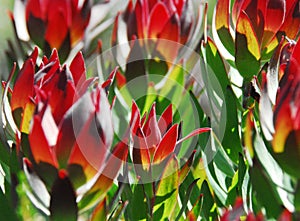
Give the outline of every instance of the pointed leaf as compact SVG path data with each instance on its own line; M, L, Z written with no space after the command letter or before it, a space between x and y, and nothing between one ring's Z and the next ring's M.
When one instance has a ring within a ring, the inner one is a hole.
M176 158L173 154L173 156L171 156L166 165L162 175L162 178L159 183L157 189L155 196L155 201L153 209L153 216L154 220L161 220L170 219L177 202L178 192L179 180L178 167L178 163Z
M173 121L172 104L170 104L164 111L158 121L158 126L162 135L166 134L164 133L166 132L171 128Z
M150 153L151 156L153 156L154 152L155 149L161 139L161 135L160 132L156 118L156 114L155 107L156 107L155 103L154 103L151 108L150 111L148 118L143 128L143 130L146 140Z
M86 79L86 70L84 60L82 53L83 52L78 52L75 57L72 61L70 66L70 70L72 74L73 79L76 86L80 86Z
M13 90L11 101L11 105L12 111L20 107L24 110L26 104L29 100L28 99L33 96L33 89L34 69L34 65L33 61L31 59L27 60L26 60L23 66L20 71L15 83Z
M106 202L106 199L105 199L99 203L98 204L95 209L94 209L92 214L91 221L106 220L107 220Z
M163 137L158 145L153 158L153 163L158 164L168 157L174 151L176 144L178 133L178 124L175 124L169 129Z

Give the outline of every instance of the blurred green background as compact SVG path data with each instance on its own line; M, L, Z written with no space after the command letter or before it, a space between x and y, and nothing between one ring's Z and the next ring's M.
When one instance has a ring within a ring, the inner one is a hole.
M0 78L2 79L7 77L9 69L9 67L7 67L6 60L5 51L7 48L7 39L11 37L13 33L12 25L8 15L8 10L12 10L14 1L12 0L0 0L0 12L1 16L0 23Z

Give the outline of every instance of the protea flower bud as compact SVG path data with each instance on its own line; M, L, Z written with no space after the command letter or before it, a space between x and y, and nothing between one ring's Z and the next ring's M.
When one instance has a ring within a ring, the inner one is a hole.
M31 40L37 45L45 51L48 56L55 47L58 51L61 59L63 62L68 56L70 51L77 43L83 39L86 27L89 23L91 12L91 4L90 0L81 1L77 0L27 0L24 5L20 4L16 5L15 9L15 13L21 13L22 7L25 7L26 24L27 30ZM16 30L20 32L22 30Z
M203 6L202 4L198 10L193 9L193 2L188 0L181 0L177 1L171 0L158 1L156 0L147 1L143 0L139 0L134 4L131 0L129 3L126 10L116 18L112 40L112 45L123 44L127 41L138 39L140 44L145 50L145 54L150 54L152 58L157 57L163 60L172 61L175 59L183 45L193 48L198 44L201 37L201 22L203 14ZM198 14L193 13L197 11Z
M155 104L153 104L149 112L149 115L141 117L137 105L133 101L131 120L131 130L133 142L133 146L132 155L137 175L140 176L143 182L152 182L160 176L166 162L171 158L176 159L176 155L179 151L180 143L192 137L202 133L210 131L210 128L200 128L193 131L185 137L181 139L181 126L178 124L173 124L173 118L172 105L168 106L157 121L156 116ZM152 171L156 170L156 172Z
M299 68L300 56L300 42L298 41L296 45L292 42L286 44L281 51L281 55L277 56L279 65L278 66L274 65L274 70L269 70L278 75L274 75L280 78L279 83L275 99L269 96L273 94L269 92L274 88L274 76L270 74L263 76L263 89L260 104L260 115L263 131L267 140L271 140L272 147L276 158L284 169L289 173L299 178L299 173L298 169L300 166L299 162L300 156L300 101L300 72ZM281 73L283 70L283 77Z
M295 0L290 1L282 0L267 1L267 0L248 0L234 1L231 13L230 10L231 0L219 0L215 8L213 34L216 41L222 43L217 45L223 55L228 59L235 61L237 68L243 77L249 80L255 75L257 75L260 68L260 63L269 58L280 41L282 36L286 36L293 40L299 31L300 20L299 5L299 1Z

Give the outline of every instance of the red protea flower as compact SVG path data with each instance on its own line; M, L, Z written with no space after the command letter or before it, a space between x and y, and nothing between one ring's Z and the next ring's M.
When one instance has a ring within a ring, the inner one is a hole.
M295 45L292 41L283 47L278 49L279 52L276 61L274 58L275 64L280 63L278 69L276 65L270 70L267 75L263 75L263 86L262 95L260 101L260 115L263 131L267 139L271 141L274 153L284 169L288 172L298 177L299 177L300 141L300 86L300 71L299 67L300 59L300 42L298 41ZM276 85L276 76L279 77L279 87L275 89ZM273 93L270 92L273 90L277 90L276 97L272 97ZM282 71L284 72L282 77Z
M146 47L148 53L154 56L158 56L162 57L166 60L173 60L176 56L181 46L185 45L188 47L195 47L201 37L200 33L201 29L202 10L200 8L197 15L194 15L193 2L188 0L178 0L180 1L168 0L161 1L153 0L148 1L144 0L138 0L134 5L132 1L130 1L125 12L116 18L112 41L113 45L124 43L124 36L129 41L136 39L140 39L140 44Z
M38 52L36 48L17 75L13 88L9 88L10 82L5 83L5 93L8 93L11 111L17 127L16 132L16 143L20 151L25 155L24 162L24 169L34 196L34 203L47 214L53 218L57 215L66 219L70 216L77 217L77 211L89 208L104 198L127 155L128 148L126 140L117 144L112 149L113 129L111 111L111 106L108 101L106 89L111 85L116 69L111 74L108 80L99 86L95 78L87 80L84 61L81 53L77 54L68 68L65 64L62 68L55 49L50 58L44 58L37 72L35 70ZM71 213L64 216L63 207L58 206L61 201L72 207ZM64 189L68 190L64 196L59 193ZM9 107L5 107L7 116ZM11 122L6 120L7 124Z
M291 39L294 39L297 35L299 31L300 20L299 1L295 0L288 1L282 0L274 0L270 1L266 0L240 0L233 3L232 11L230 11L231 0L219 0L215 9L213 33L218 46L221 51L228 59L235 60L236 66L240 73L246 78L252 78L253 75L257 74L260 67L260 61L264 60L270 57L272 53L281 40L282 35L286 36Z
M85 30L89 22L91 11L91 4L90 0L78 1L80 0L28 0L25 4L25 11L27 30L32 41L44 50L48 55L55 48L58 50L61 60L65 60L67 57L71 49L83 38ZM16 9L16 13L20 13L20 9Z
M64 114L83 93L93 79L87 80L85 74L85 67L82 55L80 52L76 55L71 64L70 67L60 65L59 58L56 50L54 50L50 58L44 57L37 73L35 70L38 53L38 49L36 47L29 58L24 62L23 66L17 76L12 89L11 90L11 98L10 105L15 120L21 132L29 133L29 126L32 114L39 100L43 99L47 99L47 101L51 107L51 112L54 118L56 124L59 124Z
M151 174L152 167L162 166L166 160L171 157L175 157L178 152L179 144L185 140L202 133L210 131L210 128L200 128L195 130L185 137L181 139L181 128L179 124L173 124L173 118L172 105L168 106L157 121L156 116L155 104L152 105L148 116L145 115L141 118L139 110L135 102L133 102L131 120L131 130L133 142L133 146L132 155L137 175L141 176L144 182L152 182L153 180L148 179L156 179L155 174ZM161 175L158 168L158 175ZM147 175L144 178L143 175Z

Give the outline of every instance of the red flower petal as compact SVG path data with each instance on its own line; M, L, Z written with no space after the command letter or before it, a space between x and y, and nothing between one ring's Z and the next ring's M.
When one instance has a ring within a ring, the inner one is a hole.
M158 126L162 135L164 135L168 129L172 126L173 118L172 108L172 104L170 104L164 111L160 118L158 122Z
M49 144L47 139L45 133L52 133L52 131L44 131L44 129L42 126L42 121L40 116L35 116L33 120L33 126L30 134L29 135L29 139L31 151L34 159L37 163L43 162L48 163L56 167L57 167L57 163L52 149Z
M80 132L76 137L76 144L71 152L68 164L77 164L82 166L86 175L88 179L92 178L101 167L106 157L107 153L109 147L107 147L101 138L98 131L97 124L97 120L93 114L92 114Z
M86 79L86 70L84 60L82 53L83 52L78 52L75 57L72 61L70 66L70 70L72 74L73 79L75 84L75 86L81 85Z
M275 35L283 23L285 15L285 4L284 0L273 0L268 2L267 9L265 13L265 18L264 31L262 43L263 47L268 44Z
M11 107L13 112L16 109L21 107L24 111L25 106L28 101L29 97L33 97L34 88L33 90L34 78L34 64L31 58L25 61L25 62L19 73L18 78L17 76L16 82L14 86L11 101Z
M151 108L150 111L148 118L143 128L144 136L145 134L147 144L150 149L152 149L152 147L156 147L160 141L161 139L161 135L156 118L155 103L154 103ZM150 155L153 155L155 149L153 149L153 154L150 150Z
M153 161L153 163L159 163L162 161L173 152L175 148L178 135L178 124L175 124L169 129L162 139L157 148L154 154Z
M59 126L59 132L56 147L55 145L55 150L58 161L61 167L66 167L71 151L74 146L76 141L76 137L80 132L86 123L90 116L95 114L95 108L89 93L86 93L74 104L72 106L67 112L64 117Z
M280 29L280 31L285 33L285 34L288 38L293 39L295 38L299 31L300 23L300 19L299 8L300 2L298 1L286 1L286 13L285 20L283 24Z
M158 50L163 56L165 60L169 61L173 61L177 56L181 45L179 44L180 42L180 26L179 19L177 15L178 14L173 14L166 23L161 31L157 36L159 39L156 46L156 50ZM175 43L179 42L178 43L178 44Z
M168 10L165 5L161 2L158 2L154 7L150 13L149 17L148 36L150 38L159 38L160 33L162 32L164 27L170 18L170 16Z
M48 7L51 9L48 12L47 22L47 26L45 36L45 40L47 41L51 48L55 48L59 49L62 44L66 38L67 36L70 23L70 10L65 1L54 1L52 0Z
M138 107L134 100L133 99L132 105L132 109L130 125L132 133L136 134L137 132L138 127L140 127L140 112Z
M146 30L148 23L149 11L147 2L144 0L137 0L135 7L135 13L137 25L137 32L138 38L144 38L148 37L145 35L147 34Z
M150 155L148 147L146 141L145 137L141 128L139 127L138 126L136 133L132 135L133 137L134 142L133 151L133 162L136 164L140 164L143 168L143 169L148 171L150 168Z

